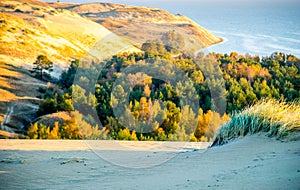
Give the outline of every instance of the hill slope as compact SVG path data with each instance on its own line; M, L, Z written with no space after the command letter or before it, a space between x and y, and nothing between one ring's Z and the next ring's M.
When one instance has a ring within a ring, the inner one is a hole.
M152 40L161 38L163 34L171 30L181 34L185 39L185 46L181 49L188 51L195 51L200 49L223 41L221 39L197 24L188 18L180 14L174 15L164 10L156 8L138 7L134 6L105 3L96 3L73 5L61 5L56 3L52 5L59 7L61 6L69 10L77 13L99 23L120 36L125 38L139 47L147 40L152 39Z
M140 51L129 43L115 35L104 27L88 19L82 17L76 13L61 9L56 9L51 7L46 4L42 6L33 0L32 3L24 3L17 1L2 1L0 5L0 31L1 35L0 48L0 59L5 62L12 61L18 64L31 64L36 58L40 54L46 55L53 62L61 67L65 67L69 63L72 58L81 58L87 55L91 47L95 51L94 45L105 38L109 37L106 41L111 42L112 46L106 46L106 51L93 52L93 57L100 58L105 55L113 54L124 48L131 51Z

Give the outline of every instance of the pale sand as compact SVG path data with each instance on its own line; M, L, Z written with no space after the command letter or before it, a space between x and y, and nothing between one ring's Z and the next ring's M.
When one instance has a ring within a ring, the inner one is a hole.
M300 147L299 141L282 142L266 137L262 134L247 137L237 140L223 146L211 148L205 151L200 150L194 151L200 148L205 148L208 144L189 143L129 142L101 141L101 146L93 141L74 141L0 140L0 189L118 189L149 189L153 190L160 189L164 190L169 189L263 189L300 189ZM92 152L91 147L95 147Z

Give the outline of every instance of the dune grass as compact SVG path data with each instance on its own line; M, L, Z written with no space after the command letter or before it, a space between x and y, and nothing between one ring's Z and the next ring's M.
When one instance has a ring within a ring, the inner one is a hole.
M265 132L268 136L272 137L276 137L279 139L285 138L300 131L300 102L298 101L288 103L282 100L265 99L247 108L240 112L233 114L229 122L222 126L220 128L215 136L212 146L225 144L227 142L232 139L250 134L254 134L260 132Z

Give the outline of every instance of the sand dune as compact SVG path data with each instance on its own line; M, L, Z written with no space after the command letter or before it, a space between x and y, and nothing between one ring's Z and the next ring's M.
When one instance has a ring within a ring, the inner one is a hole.
M91 142L77 141L36 141L0 140L0 173L1 189L165 189L273 189L300 189L300 150L299 141L283 142L272 139L261 134L243 138L219 147L210 148L205 151L201 150L193 151L201 147L188 143L152 143L136 144L136 142L123 142L105 141L102 147L95 148L93 152L89 147ZM136 161L136 166L143 166L139 168L131 167L132 161ZM104 158L105 152L110 152L111 158ZM124 164L121 160L128 161L128 165ZM160 159L166 162L156 162ZM117 159L120 164L114 163Z

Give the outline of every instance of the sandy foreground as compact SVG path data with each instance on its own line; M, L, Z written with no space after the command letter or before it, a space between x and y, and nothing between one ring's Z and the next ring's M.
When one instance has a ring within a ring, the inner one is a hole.
M204 150L209 144L205 143L149 142L92 141L12 140L0 140L0 189L117 189L149 189L153 190L160 189L164 190L169 189L263 189L300 189L300 141L283 142L272 139L260 134L239 139L223 146L211 148Z

